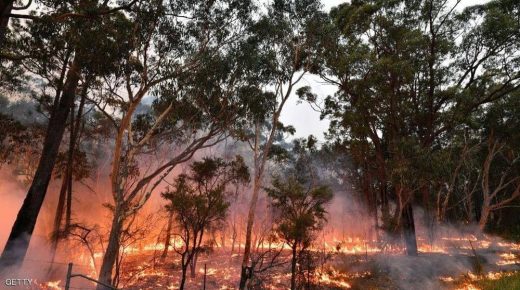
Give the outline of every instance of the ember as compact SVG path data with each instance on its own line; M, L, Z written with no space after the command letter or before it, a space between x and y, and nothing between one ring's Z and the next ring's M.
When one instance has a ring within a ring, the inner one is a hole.
M41 289L50 290L61 290L64 288L60 287L61 280L57 280L59 281L51 281L40 284Z

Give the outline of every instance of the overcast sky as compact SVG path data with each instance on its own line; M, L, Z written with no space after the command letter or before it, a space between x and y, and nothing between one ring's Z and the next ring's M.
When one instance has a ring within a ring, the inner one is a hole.
M311 134L318 138L320 141L324 141L323 133L328 130L329 120L319 120L320 114L312 109L308 104L304 103L297 104L298 98L294 96L289 99L289 100L281 116L281 121L286 125L293 125L296 129L295 137L306 137ZM336 87L325 83L318 77L314 75L306 75L298 85L296 89L302 86L311 86L314 92L321 98L334 94ZM349 1L341 0L322 0L325 11L329 11L333 7ZM464 7L488 2L488 0L462 0L459 6L459 9L463 9ZM448 1L454 3L454 0Z

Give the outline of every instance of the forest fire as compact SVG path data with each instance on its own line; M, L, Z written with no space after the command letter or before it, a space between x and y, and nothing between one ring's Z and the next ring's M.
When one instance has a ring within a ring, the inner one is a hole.
M318 282L319 284L330 285L340 287L343 289L347 289L351 288L351 286L347 281L348 278L346 274L341 274L334 270L329 270L324 272L319 271L315 274L318 276Z
M44 290L60 290L64 288L60 287L61 281L62 280L56 280L58 281L51 281L40 284L41 289Z
M497 262L497 265L501 266L506 265L515 265L520 264L520 260L518 256L518 252L517 254L511 253L502 253L504 254L500 254L501 260Z
M460 1L383 0L192 0L188 1L100 0L51 1L11 0L0 2L0 283L11 287L23 285L43 289L149 290L162 289L312 290L365 289L488 289L491 282L506 288L520 288L520 51L520 2L511 0Z
M457 290L481 290L481 289L471 284L466 284L461 287L456 289Z
M491 281L497 280L502 278L511 276L515 274L517 272L490 272L483 275L477 275L470 273L468 273L465 277L464 281L461 286L457 287L456 290L482 290L482 288L476 285L475 284L475 283L484 279ZM451 282L455 281L452 279L450 279L450 283Z
M310 250L316 253L328 253L332 256L313 273L312 283L328 289L347 289L359 287L357 284L377 278L378 270L346 270L339 266L346 257L358 257L361 264L368 263L375 257L382 255L400 256L405 249L394 245L391 251L384 250L374 241L365 241L361 238L349 237L342 239L332 237ZM180 258L172 250L182 245L179 241L172 239L170 243L170 257L162 260L160 256L164 249L164 244L155 242L146 243L126 248L127 266L121 274L120 285L123 289L155 289L159 287L166 289L175 289L179 288L177 281L180 269L174 265L180 262ZM490 245L494 245L493 251L502 251L496 253L496 267L516 265L517 259L518 244L503 242L489 236L482 236L482 241L471 235L465 237L456 237L452 236L439 238L434 245L419 245L421 255L461 255L471 257L474 251L481 254L486 254L490 249ZM191 286L186 289L197 289L202 285L204 278L209 285L213 285L221 289L234 289L236 281L239 277L239 255L231 252L231 248L216 244L211 252L200 256L195 277L189 276L188 281ZM504 271L497 271L489 264L489 270L480 276L471 272L461 272L459 276L439 276L438 279L446 285L453 285L453 289L462 289L466 290L479 289L474 283L484 279L495 280L512 275L511 268ZM270 249L283 249L282 260L286 261L284 266L275 270L271 276L262 278L265 289L279 289L288 287L287 282L291 275L287 270L290 248L278 243L256 245L259 251ZM63 289L63 283L58 280L41 284L41 289ZM94 278L98 270L91 266L100 263L101 255L95 255L97 261L90 264L91 268L89 271ZM85 263L91 259L85 255L77 255L76 263ZM229 240L224 243L231 244L233 240ZM465 246L470 240L472 245Z

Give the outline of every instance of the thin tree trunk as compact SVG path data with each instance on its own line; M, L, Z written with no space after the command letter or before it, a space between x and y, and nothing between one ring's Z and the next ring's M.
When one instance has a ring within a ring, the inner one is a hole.
M258 199L260 189L259 180L258 176L255 176L253 188L253 194L250 205L249 210L247 223L246 234L246 238L244 248L244 254L242 263L241 276L239 287L241 290L245 289L247 281L250 275L247 273L253 269L248 269L248 267L251 249L252 231L256 206Z
M191 278L195 278L196 276L196 264L198 256L198 254L199 253L195 252L192 259L191 258L190 265L190 274Z
M45 197L61 142L64 134L67 119L75 97L80 77L80 69L77 58L75 58L67 74L62 96L56 109L52 113L48 125L41 157L30 188L15 221L0 260L0 267L5 268L11 266L20 266L24 260L35 225L42 205Z
M67 235L70 229L72 194L73 170L73 156L80 138L79 126L81 122L84 107L86 99L87 87L85 84L76 119L74 115L74 106L72 106L70 117L70 136L66 170L64 174L60 190L53 227L53 235L51 239L52 243L51 250L51 261L54 261L60 239ZM63 231L61 229L61 225L65 209L65 201L67 201L65 224ZM53 268L51 263L49 270L49 271Z
M67 183L67 197L66 201L67 201L66 205L65 220L65 224L64 231L67 235L68 234L70 230L71 221L72 207L72 185L73 181L72 170L72 156L70 159L71 165L69 168L68 178Z
M65 173L62 179L62 182L60 190L59 195L56 211L53 225L52 238L54 244L56 244L60 237L61 233L61 224L63 217L65 205L66 191L67 190L68 178L67 173Z
M482 206L479 222L479 227L481 231L484 231L488 221L490 214L491 211L489 205L489 200L488 202L485 198Z
M173 211L169 211L168 224L167 222L166 236L165 240L163 254L162 252L161 258L163 259L167 257L168 252L170 244L171 237L171 233L173 221Z
M418 254L417 249L417 245L415 227L413 209L411 202L406 202L403 209L403 232L405 243L407 255L412 256L417 256Z
M123 225L122 210L117 204L114 213L109 239L105 253L102 263L99 275L99 281L111 285L112 283L112 274L115 262L119 254L120 242L120 237ZM99 290L108 290L107 287L101 286L103 285L98 285L96 289Z
M232 239L231 250L231 254L233 254L234 253L235 245L237 237L236 223L234 222L233 221L232 230Z
M182 271L180 284L179 288L180 290L184 290L186 278L188 264L185 260L186 258L186 254L183 254L182 257L181 261L181 265Z
M246 237L241 272L241 276L239 286L239 290L244 290L247 283L248 275L248 267L251 249L251 240L255 214L264 168L277 131L277 124L284 105L290 96L291 94L294 83L292 83L292 76L285 94L282 98L282 100L275 111L272 117L272 127L265 143L263 147L261 157L259 153L261 147L260 145L261 129L260 120L255 120L254 160L255 174L253 190L253 195L250 203L246 231ZM303 73L299 78L303 77Z
M71 111L70 130L70 135L69 148L67 156L67 169L66 173L67 181L66 179L67 184L67 188L66 192L67 192L66 198L67 203L66 212L65 225L64 232L68 232L70 227L71 209L71 204L72 196L71 198L72 184L73 160L75 143L74 108L72 105Z
M82 133L84 126L80 126L83 115L83 112L87 97L90 81L87 77L87 80L82 90L81 99L77 113L76 119L72 121L71 128L71 141L70 148L68 154L68 178L67 199L67 203L65 223L65 233L69 233L70 229L72 214L72 197L73 177L74 159L74 155L79 145ZM74 113L74 106L72 109L72 113Z
M62 221L65 202L66 191L67 187L67 176L63 176L62 180L62 184L60 190L59 197L57 205L55 217L53 225L53 230L51 236L51 262L54 262L59 242L62 235L61 228L61 221ZM50 263L48 271L48 275L52 271L53 267L53 263Z
M60 191L54 222L53 231L54 234L61 233L61 224L63 216L65 210L65 206L66 198L68 199L68 194L70 179L72 179L72 160L74 144L74 111L72 107L70 115L70 137L66 168L63 174L63 178L61 186ZM53 242L57 244L59 237L57 235ZM67 229L67 227L64 228Z
M253 194L250 202L247 222L246 227L246 236L244 248L244 253L242 263L240 280L239 287L240 290L244 290L250 275L247 273L253 270L251 269L248 271L251 248L252 233L256 208L260 190L260 184L262 175L262 171L263 165L259 165L260 159L259 152L260 132L260 128L259 121L255 121L255 126L254 159L254 166L255 168L253 184ZM266 149L268 149L264 147L264 154Z
M430 195L430 190L429 186L425 181L421 181L420 190L424 211L424 222L427 226L430 222L432 214L431 212Z
M195 241L194 253L192 254L191 261L191 277L194 278L195 278L196 272L196 267L198 258L201 248L202 241L204 233L204 228L202 228L200 232L200 235L197 241L197 236L195 236L195 238L194 243Z
M295 290L296 288L296 274L297 258L296 260L297 254L297 243L295 242L292 248L292 252L291 269L291 290Z

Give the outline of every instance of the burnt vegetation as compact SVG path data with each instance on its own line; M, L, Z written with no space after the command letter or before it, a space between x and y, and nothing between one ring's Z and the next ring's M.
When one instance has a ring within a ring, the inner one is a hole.
M113 289L418 289L475 289L507 275L502 285L518 285L520 254L520 2L512 0L492 0L476 5L462 5L460 1L424 0L354 0L330 4L324 0L185 0L72 0L68 1L14 0L0 2L0 194L7 202L0 206L1 223L0 277L10 277L15 273L31 273L41 289L62 289L68 279L65 264L75 263L75 271L100 283L73 280L72 285L101 290ZM311 116L329 126L318 136L301 136L296 129L308 126ZM283 124L296 103L309 109L295 124Z

